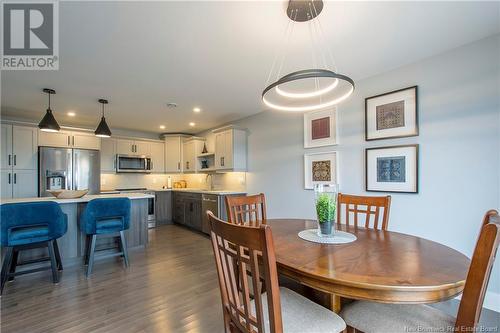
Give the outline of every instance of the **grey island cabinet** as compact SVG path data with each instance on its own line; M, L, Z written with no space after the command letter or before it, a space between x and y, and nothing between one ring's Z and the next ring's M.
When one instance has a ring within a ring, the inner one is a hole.
M68 228L66 234L57 240L63 263L71 265L76 263L81 264L84 255L86 236L80 231L79 224L79 217L85 208L88 201L98 198L105 198L128 197L131 201L131 213L130 228L125 232L128 249L145 247L148 242L148 225L147 221L148 209L148 198L153 197L152 195L141 193L127 193L125 194L111 194L89 195L76 199L57 199L48 197L38 198L33 198L11 199L2 200L0 204L28 202L53 201L59 203L62 210L68 217ZM31 250L25 250L20 252L20 261L23 261L42 258L47 256L47 249L33 249ZM112 238L98 238L96 246L97 250L108 249L115 247L114 239Z

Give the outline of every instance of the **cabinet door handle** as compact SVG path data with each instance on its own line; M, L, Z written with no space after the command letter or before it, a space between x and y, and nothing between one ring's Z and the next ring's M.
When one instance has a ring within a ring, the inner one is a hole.
M8 164L10 167L11 163L11 156L9 153L8 158Z
M68 146L70 146L70 138L69 134L67 138Z
M189 169L189 161L187 161L186 164L186 169L190 170Z
M11 184L11 173L9 173L8 176L8 184Z
M73 135L72 140L72 144L74 147L75 143L75 138Z
M13 163L15 167L17 165L16 156L14 153L14 158L13 159L14 163Z
M178 170L180 170L180 162L178 162Z
M18 174L14 173L14 184L18 183L17 182L17 175Z

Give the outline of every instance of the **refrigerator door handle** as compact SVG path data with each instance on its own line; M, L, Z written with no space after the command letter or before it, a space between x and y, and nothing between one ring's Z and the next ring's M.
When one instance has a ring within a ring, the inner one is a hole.
M72 166L73 152L70 148L67 152L67 163L66 168L67 180L65 186L67 190L72 190L74 189L73 184L73 170Z
M78 179L79 181L79 155L77 151L74 151L74 159L73 168L74 172L73 183L73 190L78 190L79 188Z

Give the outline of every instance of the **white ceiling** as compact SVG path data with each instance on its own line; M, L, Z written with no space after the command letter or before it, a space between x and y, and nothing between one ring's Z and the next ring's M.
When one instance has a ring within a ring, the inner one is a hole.
M2 116L39 121L46 109L46 97L40 90L45 87L56 89L57 94L53 99L54 114L61 124L94 127L98 122L101 108L96 99L103 97L110 100L106 117L111 127L153 132L196 132L263 111L260 96L279 45L283 45L283 37L288 18L285 14L286 2L138 2L60 2L60 69L56 71L2 71ZM326 2L320 18L326 41L332 51L339 71L357 80L371 76L500 32L500 2ZM286 50L288 55L282 73L311 65L310 41L307 24L296 24L291 41ZM175 109L167 109L166 102L176 102L179 106ZM70 109L78 113L74 119L65 115ZM196 115L190 110L199 105L203 111ZM196 128L189 127L188 122L196 122ZM160 123L166 125L166 130L159 130Z

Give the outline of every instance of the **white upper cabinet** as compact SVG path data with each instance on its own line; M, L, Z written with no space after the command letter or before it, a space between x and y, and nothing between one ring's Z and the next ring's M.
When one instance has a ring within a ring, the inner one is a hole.
M165 143L165 169L166 173L179 173L183 171L182 141L184 137L179 135L168 135L164 137Z
M185 173L193 173L199 171L199 167L197 161L197 156L202 152L205 139L196 137L186 138L183 144L183 162L184 160L183 171Z
M152 161L152 172L155 173L164 173L165 171L165 144L163 143L151 142L150 145L150 154Z
M212 131L215 136L215 166L216 170L233 171L246 171L247 166L246 153L246 146L247 138L245 130L231 127L227 127Z
M133 140L117 139L116 144L116 152L117 154L121 154L130 155L135 154L135 145Z
M1 173L1 198L8 198L37 197L38 187L37 177L38 173L37 166L37 156L38 144L37 146L38 129L34 127L1 124L1 164L2 168Z
M100 152L101 159L101 172L115 172L116 150L116 146L117 140L112 138L101 138L101 154Z
M37 129L33 127L19 126L13 126L13 130L12 132L13 138L12 143L13 147L12 152L13 150L13 165L14 169L23 169L28 170L37 169L37 152L38 148L37 141Z
M100 150L101 146L101 138L97 137L93 134L73 132L72 135L72 144L73 148L90 149L96 150Z
M87 149L100 150L101 140L100 138L95 136L93 133L79 132L67 131L51 132L47 132L39 130L38 133L38 145L41 146L55 147Z
M62 147L66 148L71 146L71 137L70 132L63 131L55 132L47 132L39 130L38 133L38 142L39 146L58 147Z
M1 146L0 151L1 149L0 157L1 161L1 169L7 169L12 168L12 160L13 156L12 151L12 125L6 124L1 124L1 129L0 136L1 134L0 142ZM2 179L2 180L4 184L4 179Z
M142 155L149 156L151 152L150 149L150 142L146 141L131 140L123 139L117 139L116 150L116 154L133 155Z
M151 155L151 142L143 141L135 141L135 153L138 155L143 155L147 156Z

